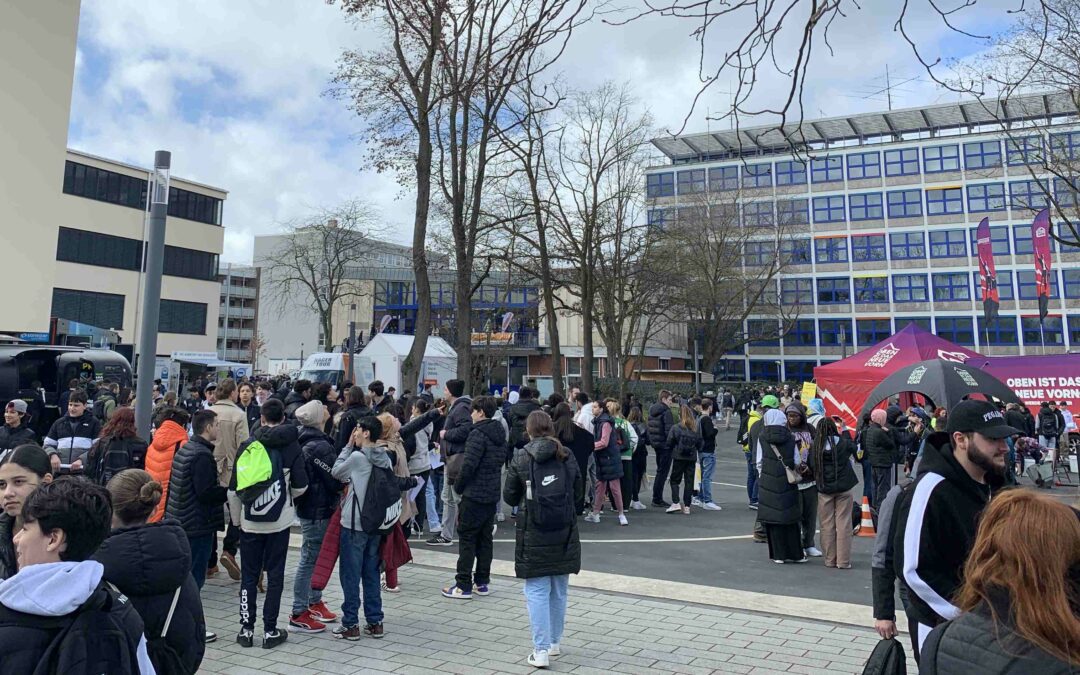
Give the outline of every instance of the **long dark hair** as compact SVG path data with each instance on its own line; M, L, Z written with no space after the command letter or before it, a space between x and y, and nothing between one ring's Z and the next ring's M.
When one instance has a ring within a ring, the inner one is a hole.
M573 421L573 417L569 405L564 402L560 402L554 408L551 415L555 431L558 438L563 444L569 444L573 442L575 425Z
M827 443L831 443L833 438L840 435L832 419L826 416L819 421L816 428L816 432L811 446L810 455L815 480L820 486L823 480L824 464L824 452Z

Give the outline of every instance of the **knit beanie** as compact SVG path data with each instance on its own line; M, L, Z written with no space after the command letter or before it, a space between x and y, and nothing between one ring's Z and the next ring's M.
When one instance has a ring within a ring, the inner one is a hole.
M324 406L319 400L311 400L296 409L295 416L298 422L302 425L306 427L320 428L323 424Z

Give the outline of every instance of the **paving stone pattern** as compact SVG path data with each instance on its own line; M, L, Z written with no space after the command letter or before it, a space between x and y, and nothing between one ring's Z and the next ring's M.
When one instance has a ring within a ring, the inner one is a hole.
M534 672L524 661L532 647L521 580L495 576L492 595L467 601L443 599L438 590L452 581L452 572L410 564L400 572L401 594L383 593L386 637L380 641L365 637L356 642L334 639L329 631L317 635L291 634L286 643L272 650L261 649L261 602L255 647L245 650L234 642L238 626L238 585L223 574L208 581L202 595L208 625L220 638L208 647L200 672L233 674L278 673L285 675L364 673L458 673L462 675ZM562 656L552 660L551 672L594 673L793 673L812 674L859 673L878 639L872 631L809 621L571 588ZM291 550L279 626L286 626L297 551ZM340 611L341 591L335 574L323 599L336 612Z

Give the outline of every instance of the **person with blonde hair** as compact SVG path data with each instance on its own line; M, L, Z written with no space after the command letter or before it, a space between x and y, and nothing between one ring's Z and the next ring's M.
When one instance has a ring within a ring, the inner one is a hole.
M1049 497L1026 489L1012 489L994 498L983 512L974 543L963 569L963 580L954 601L962 613L956 618L933 629L920 650L920 674L925 675L1041 674L1074 673L1080 670L1080 619L1076 612L1078 599L1076 581L1080 563L1080 513Z
M382 434L376 444L384 447L391 462L391 467L396 477L406 479L410 477L404 444L400 433L401 429L401 422L392 412L384 412L376 416L382 426ZM417 511L414 503L408 499L408 490L402 490L402 510L397 527L401 527L415 516ZM381 586L381 591L395 593L400 592L398 581L397 568L386 568Z
M622 508L630 511L631 505L633 471L632 460L633 454L639 442L639 437L635 429L622 414L622 407L619 402L613 399L606 399L605 406L615 423L615 427L622 435L622 445L618 448L622 465L622 476L620 480L620 487L622 495Z
M687 404L680 404L680 420L668 431L667 446L672 452L672 464L670 480L672 496L672 505L667 509L667 513L677 513L681 511L685 516L690 514L697 456L703 445L702 437L692 409ZM679 494L680 483L683 485L681 501Z

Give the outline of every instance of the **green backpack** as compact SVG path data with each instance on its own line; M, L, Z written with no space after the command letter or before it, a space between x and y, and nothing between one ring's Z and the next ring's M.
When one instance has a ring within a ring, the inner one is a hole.
M238 495L245 504L252 501L269 486L273 472L273 464L269 453L263 444L257 440L252 440L238 458L235 466L236 480L236 490Z

